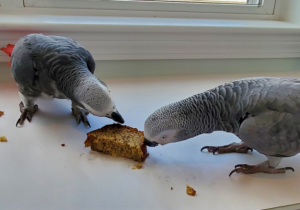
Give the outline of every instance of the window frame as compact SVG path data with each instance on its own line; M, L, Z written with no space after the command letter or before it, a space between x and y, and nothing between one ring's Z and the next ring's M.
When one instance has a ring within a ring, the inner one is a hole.
M0 0L0 7L1 9L6 8L20 8L24 7L24 1L22 0Z
M147 12L151 11L156 12L175 12L198 13L204 13L227 14L238 14L243 15L247 14L256 15L273 15L275 6L276 0L263 0L262 5L254 5L232 4L222 4L200 3L171 2L146 2L124 1L82 1L76 0L72 1L68 0L24 0L24 5L24 7L39 8L52 8L75 9L83 9L104 10L127 11L143 11ZM15 1L23 1L23 0L12 0ZM199 7L194 5L199 4Z

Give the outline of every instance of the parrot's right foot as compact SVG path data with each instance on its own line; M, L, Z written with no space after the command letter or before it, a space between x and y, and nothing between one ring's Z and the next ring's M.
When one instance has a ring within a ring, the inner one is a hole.
M90 113L86 110L78 107L72 107L72 113L75 117L78 124L80 124L81 120L85 125L86 126L87 126L91 127L89 122L87 118L87 115Z
M274 168L262 165L251 165L243 164L239 164L235 166L235 169L230 172L229 176L230 176L234 173L252 174L259 173L276 174L280 174L284 173L288 170L290 170L294 172L294 170L292 167L278 168Z
M202 151L207 148L208 152L212 152L214 155L217 151L219 153L217 154L228 153L248 153L248 150L253 151L253 149L247 146L245 143L241 142L242 143L233 143L226 145L217 147L213 146L206 146L202 147L201 151Z
M22 113L16 124L17 127L18 125L18 124L22 125L26 118L29 122L31 122L33 114L38 110L38 106L36 105L35 104L32 108L26 107L26 109L23 103L24 102L20 102L19 106L20 108L20 112Z

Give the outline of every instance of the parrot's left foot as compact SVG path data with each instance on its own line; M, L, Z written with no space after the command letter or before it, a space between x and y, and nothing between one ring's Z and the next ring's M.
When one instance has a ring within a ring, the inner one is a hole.
M25 120L26 119L30 122L31 122L33 114L38 110L38 105L33 105L33 107L32 108L26 107L24 106L23 102L20 102L19 106L20 108L21 115L16 124L17 127L19 123L20 124L24 124L23 123Z
M201 151L202 151L207 148L208 152L212 152L214 155L217 151L219 153L217 154L228 153L248 153L248 150L253 151L253 149L249 147L243 142L239 143L232 143L227 145L215 147L213 146L206 146L202 147Z
M81 120L85 125L86 126L87 126L91 127L89 122L87 118L87 116L89 113L87 110L77 107L72 106L72 113L75 117L78 124L80 124Z
M251 165L243 164L239 164L235 166L235 169L230 172L229 176L230 176L234 173L239 173L250 174L261 173L274 174L285 173L287 169L288 170L292 170L294 173L294 169L291 167L279 168L275 168L263 165Z

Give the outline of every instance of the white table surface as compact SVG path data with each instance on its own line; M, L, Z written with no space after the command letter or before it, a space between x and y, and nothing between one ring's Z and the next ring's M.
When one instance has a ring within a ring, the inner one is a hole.
M240 163L257 164L265 160L264 156L255 151L251 154L237 154L213 155L206 152L200 152L200 148L206 145L222 145L236 141L240 141L234 135L221 132L196 137L187 141L154 148L148 148L150 155L146 160L141 170L134 170L130 169L136 162L122 158L116 158L101 154L84 147L87 132L113 122L108 119L89 116L92 128L88 129L81 125L77 125L71 113L70 100L38 101L39 111L34 115L32 123L27 122L20 128L16 128L15 124L20 114L18 106L20 100L18 96L16 85L12 83L1 83L0 88L0 110L6 113L0 119L0 135L6 135L8 143L0 143L0 210L7 210L22 209L39 210L120 209L124 210L205 209L250 210L267 208L300 202L300 155L282 160L280 167L293 166L295 171L277 175L259 174L251 175L233 174L229 179L228 175L235 165ZM215 76L199 76L170 78L126 79L111 79L105 80L111 89L116 101L118 109L125 119L125 124L143 130L144 120L155 110L164 105L201 92L230 80L238 79L242 76L223 76L219 77ZM187 184L193 187L198 192L195 197L187 196L186 191ZM67 145L62 148L61 144Z

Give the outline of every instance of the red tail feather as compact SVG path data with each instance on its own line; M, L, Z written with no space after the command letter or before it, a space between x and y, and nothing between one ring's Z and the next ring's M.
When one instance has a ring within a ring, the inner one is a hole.
M0 50L4 52L10 56L11 57L12 52L15 45L8 44L6 48L4 47L3 46Z
M15 45L8 44L6 48L4 47L3 46L0 50L6 53L6 55L7 53L10 58L11 56L12 52ZM9 66L11 66L11 62L9 60L8 65Z

